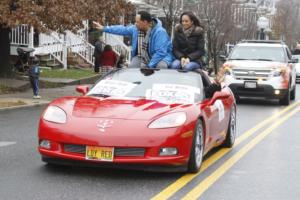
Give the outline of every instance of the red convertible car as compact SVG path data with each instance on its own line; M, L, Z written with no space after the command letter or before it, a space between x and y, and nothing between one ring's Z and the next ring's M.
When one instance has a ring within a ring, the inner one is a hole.
M204 155L214 147L221 145L225 147L231 147L235 141L236 123L236 106L234 96L228 87L223 88L211 82L210 78L203 72L186 71L162 69L118 69L103 76L90 90L88 86L77 86L76 90L84 95L83 96L59 98L50 103L41 116L38 135L39 143L38 149L44 162L54 164L89 165L107 167L117 167L146 170L173 171L182 171L195 172L199 171Z

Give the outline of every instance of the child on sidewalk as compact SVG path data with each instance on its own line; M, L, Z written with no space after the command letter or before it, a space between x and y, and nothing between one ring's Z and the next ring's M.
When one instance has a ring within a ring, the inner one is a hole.
M39 60L38 58L34 56L35 57L30 57L30 60L28 73L31 86L33 90L34 95L33 98L35 99L39 99L42 97L39 94L39 75L40 71L39 66Z
M113 49L111 45L105 45L104 49L100 57L101 65L101 73L104 74L108 72L114 68L116 64L117 60L117 56Z

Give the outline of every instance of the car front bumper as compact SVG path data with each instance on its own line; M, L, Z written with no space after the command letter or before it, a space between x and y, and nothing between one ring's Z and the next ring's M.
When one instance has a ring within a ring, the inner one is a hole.
M244 84L242 83L233 83L229 85L235 96L254 97L261 97L269 99L280 99L284 97L285 94L286 96L287 91L286 89L275 89L270 85L259 84L256 88L245 88ZM275 93L276 90L280 93L276 94Z

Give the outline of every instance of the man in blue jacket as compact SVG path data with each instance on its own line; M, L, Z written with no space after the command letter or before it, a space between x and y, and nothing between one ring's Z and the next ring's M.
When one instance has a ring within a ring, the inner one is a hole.
M127 36L131 36L132 44L132 59L129 67L138 67L145 68L143 67L154 68L167 68L173 60L172 50L172 46L170 38L166 31L162 26L161 20L151 17L150 13L145 11L141 11L136 15L136 19L135 25L124 26L122 25L107 26L103 26L96 22L93 22L95 28L104 32L120 35Z

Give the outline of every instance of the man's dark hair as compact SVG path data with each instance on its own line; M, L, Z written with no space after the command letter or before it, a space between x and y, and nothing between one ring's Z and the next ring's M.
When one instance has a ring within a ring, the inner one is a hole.
M148 12L144 11L140 11L139 10L138 15L140 15L141 20L144 21L151 22L152 20L151 14Z

